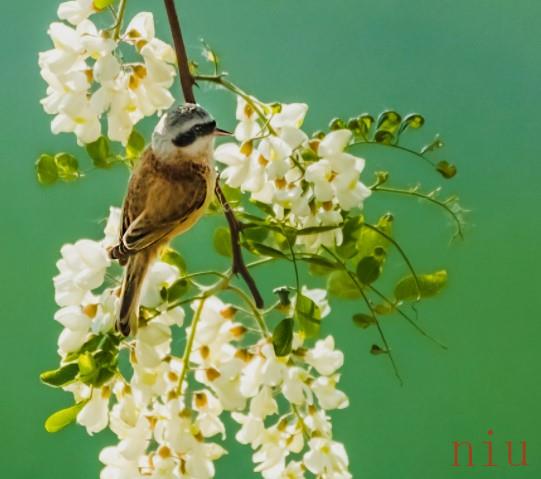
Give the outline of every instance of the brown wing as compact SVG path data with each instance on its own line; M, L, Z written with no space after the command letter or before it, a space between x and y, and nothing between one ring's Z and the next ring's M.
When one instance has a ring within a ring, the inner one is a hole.
M128 195L123 222L124 229L118 249L119 256L125 258L160 242L170 236L177 227L186 221L203 206L207 195L207 180L208 168L204 165L188 162L183 162L173 166L152 165L152 171L141 171L147 178L147 186L144 192L144 207L136 217L133 213L141 208L135 207L141 202L137 195Z

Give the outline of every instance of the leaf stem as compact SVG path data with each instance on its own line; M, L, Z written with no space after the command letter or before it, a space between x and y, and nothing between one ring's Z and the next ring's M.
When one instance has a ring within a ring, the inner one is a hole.
M118 41L120 37L120 33L122 26L127 4L127 0L120 0L120 2L117 15L116 16L116 22L114 26L114 32L113 36L115 41Z
M417 275L414 269L412 264L402 248L399 243L390 236L375 226L374 226L366 222L362 224L362 227L366 227L372 230L380 235L393 244L400 254L404 260L408 267L414 279L416 286L418 296L416 300L420 300L421 296L421 290L419 280Z
M447 211L452 217L456 224L457 230L456 235L463 239L462 223L460 219L456 213L444 202L437 199L427 194L422 193L418 191L395 188L384 187L376 185L372 189L372 191L389 193L398 194L419 198L433 203L439 206Z
M393 148L401 151L406 152L423 160L430 164L433 168L436 165L428 158L419 152L406 147L394 144L390 144L373 141L358 141L360 142L355 142L348 145L348 149L350 147L366 145L376 145L380 146Z
M266 117L252 97L235 84L226 79L222 73L217 75L195 75L194 77L195 81L204 81L218 84L244 99L254 110L264 125L272 135L278 136L276 131L270 124L267 117Z
M237 294L248 306L251 309L254 316L263 335L263 336L267 337L269 336L269 332L263 317L260 311L256 305L248 295L240 288L236 286L232 285L228 285L227 288L228 290Z
M391 306L395 310L410 324L420 333L432 341L443 349L448 350L447 346L429 334L423 329L412 319L398 307L395 303L390 300L382 293L371 285L369 285L370 290L374 292L378 296Z
M188 341L185 347L183 356L182 361L182 368L180 374L177 391L180 396L182 393L182 386L187 373L189 369L189 362L192 350L196 332L197 326L201 316L203 309L205 303L209 296L208 294L205 294L199 303L194 315L190 328L190 334L188 338Z
M403 381L400 375L397 365L391 352L391 349L375 312L371 304L369 299L364 291L363 286L352 272L348 269L346 264L331 250L327 247L323 245L323 247L337 262L351 279L357 288L369 310L378 330L378 332L385 347L388 356L392 365L395 374L401 386L403 386Z

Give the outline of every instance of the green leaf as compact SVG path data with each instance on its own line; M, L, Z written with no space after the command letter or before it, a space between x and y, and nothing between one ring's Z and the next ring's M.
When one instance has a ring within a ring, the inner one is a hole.
M388 110L381 113L377 119L376 128L379 131L386 131L390 133L394 133L398 128L401 122L401 117L396 111Z
M371 255L362 258L357 264L356 273L358 278L362 284L367 285L372 283L377 280L381 273L382 266L382 262L381 258Z
M52 184L57 181L58 177L58 172L56 163L54 159L51 155L43 154L36 160L35 167L38 181L42 184L47 185Z
M92 386L96 387L97 388L101 387L111 379L116 373L117 372L116 367L108 367L104 368L101 368L95 380L93 381Z
M248 224L243 224L242 233L243 237L247 240L255 241L256 242L260 242L264 241L267 237L269 233L270 229L264 225Z
M368 227L361 227L361 228L356 245L359 257L363 257L373 255L375 251L379 248L383 249L386 252L389 246L389 240L388 240L376 231ZM388 213L380 217L374 226L391 238L394 219L392 214Z
M372 355L380 355L387 354L390 352L386 349L382 348L379 346L375 344L374 343L371 347L370 352Z
M85 352L79 356L78 360L78 364L80 375L80 380L86 384L91 384L98 374L99 371L95 360L93 356L90 352Z
M337 270L332 272L329 276L327 282L327 288L330 294L343 299L358 299L361 295L359 289L355 283L345 271L341 270Z
M183 278L180 278L173 283L167 290L166 300L170 303L175 302L185 295L189 289L190 285L189 281Z
M352 319L355 325L361 328L362 329L366 329L372 325L376 324L376 320L371 316L366 314L360 313L353 315Z
M418 275L420 294L421 298L426 298L431 297L437 294L446 286L448 275L446 270L441 270L430 274ZM415 301L418 297L418 291L414 277L411 275L400 280L395 287L394 294L397 301Z
M214 231L213 236L213 245L215 249L219 254L223 256L230 257L232 254L231 238L229 229L225 227L219 227Z
M233 188L228 185L225 183L219 185L227 200L230 204L239 202L242 198L242 193L240 189L238 188Z
M437 162L436 169L444 178L449 179L453 178L457 173L457 167L453 164L451 164L444 160Z
M438 135L436 135L436 136L432 142L426 145L421 149L420 154L423 155L426 153L429 153L441 148L445 145Z
M186 272L187 267L184 259L178 252L171 248L167 248L162 254L160 260L166 263L175 266L181 273Z
M339 267L337 264L323 257L309 256L299 256L298 259L309 264L309 269L312 274L316 276L326 276Z
M272 340L276 356L286 356L291 352L293 339L293 330L294 322L292 318L285 318L276 326L273 332L272 336Z
M110 6L114 3L115 0L94 0L93 3L94 7L98 10L102 10Z
M423 116L419 114L415 113L411 113L406 115L402 121L399 131L399 135L408 128L414 129L418 129L423 126L425 121Z
M274 212L271 206L267 204L258 201L252 200L251 199L251 203L266 214L266 215L274 217Z
M128 142L126 146L126 154L128 158L134 159L139 157L145 147L145 140L143 136L135 129L133 129L128 139Z
M115 160L115 158L111 151L110 142L108 138L102 135L99 139L94 142L86 145L86 150L89 155L93 161L94 166L98 168L109 168Z
M378 143L387 144L391 144L394 140L394 136L391 132L384 130L379 130L375 133L374 140Z
M49 416L45 422L45 429L50 433L54 433L59 431L67 426L76 420L78 414L86 403L88 401L83 401L72 406L58 411Z
M318 335L321 321L321 312L316 303L306 296L299 294L297 296L295 308L295 320L299 326L300 329L305 333L306 337L313 337Z
M346 124L344 120L340 118L334 118L330 121L329 125L329 129L335 131L333 130L337 130L346 128Z
M246 241L248 242L243 243L248 250L257 255L278 258L282 259L286 259L287 257L283 252L279 250L265 244L251 241Z
M50 386L56 387L60 387L65 385L73 381L77 376L79 372L79 368L77 363L72 363L64 366L55 370L47 371L40 374L40 380L44 383Z
M359 126L358 134L364 138L364 139L368 139L368 135L372 126L374 122L374 118L370 114L364 113L357 118L357 122ZM357 129L355 132L357 133Z
M59 178L64 181L72 181L80 177L78 162L76 158L72 155L65 153L58 153L54 158L55 163L57 168L57 173Z
M363 215L358 215L352 216L346 218L343 224L342 232L343 236L343 240L341 245L336 247L336 251L342 259L349 259L356 255L357 251L356 244L360 234L364 220Z

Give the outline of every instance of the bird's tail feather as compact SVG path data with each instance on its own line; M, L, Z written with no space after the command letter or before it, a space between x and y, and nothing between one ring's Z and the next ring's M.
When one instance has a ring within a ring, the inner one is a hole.
M143 281L149 265L150 257L147 252L142 252L130 257L127 264L121 291L121 301L120 312L117 324L117 328L124 336L128 336L132 332L136 332L138 321L139 298Z

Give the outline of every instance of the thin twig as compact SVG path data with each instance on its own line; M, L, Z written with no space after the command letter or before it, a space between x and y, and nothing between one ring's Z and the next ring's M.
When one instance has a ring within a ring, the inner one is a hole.
M164 0L173 39L177 60L182 91L186 103L196 103L195 97L193 91L193 87L194 81L189 69L189 64L185 46L183 39L179 20L175 5L173 0Z

